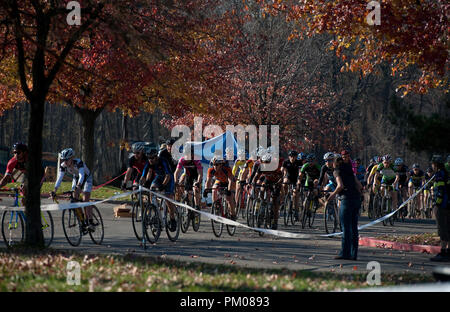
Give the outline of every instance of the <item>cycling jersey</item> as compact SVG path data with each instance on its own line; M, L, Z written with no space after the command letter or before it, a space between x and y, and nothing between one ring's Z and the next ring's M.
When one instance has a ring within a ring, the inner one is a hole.
M410 178L409 182L410 182L416 187L420 187L422 184L423 178L424 180L425 175L424 171L420 170L419 171L416 175L413 169L412 171L411 169L410 174Z
M209 168L207 172L207 178L210 179L214 178L216 179L215 184L223 184L228 183L229 178L233 179L234 177L232 173L232 169L227 166L223 166L217 170L214 169L214 167Z
M380 164L375 164L372 169L370 173L370 175L374 176L378 169L378 166L382 164L383 163L378 163ZM373 183L377 184L381 184L380 183L382 179L382 177L380 174L375 182L374 180Z
M174 179L170 167L165 158L158 157L156 162L153 164L147 163L143 171L142 176L146 176L148 171L150 170L154 173L152 178L151 187L155 187L159 189L164 190L166 195L171 195L174 191ZM169 181L164 185L163 184L164 179L168 174L170 177Z
M237 177L242 171L246 163L246 161L245 160L241 160L237 159L234 164L233 167L232 172L233 176Z
M137 170L139 174L142 174L146 165L148 164L148 159L144 154L141 159L142 160L137 160L135 156L134 155L130 157L128 163L128 168L133 168Z
M297 180L299 169L301 168L301 164L300 161L296 160L293 161L295 162L292 162L288 159L282 163L282 168L285 168L287 172L287 176L289 180L292 184L295 184Z
M364 172L365 174L365 170L364 166L360 165L356 167L356 172L355 174L357 178L360 182L363 182L365 177Z
M183 167L186 171L186 175L189 177L195 177L195 179L202 170L202 166L200 160L186 160L185 157L181 157L179 161L177 167L179 169L183 169Z
M72 161L72 166L68 167L65 160L61 163L58 171L57 180L55 184L55 192L59 187L66 172L73 175L72 186L72 191L78 186L84 185L83 192L91 192L92 188L93 179L91 174L84 162L77 158L73 158Z
M328 184L330 184L337 185L336 180L333 174L334 172L334 168L331 168L326 165L323 165L320 172L319 182L319 186L321 186L326 175L328 179Z
M390 164L389 167L386 168L382 162L379 166L378 164L377 171L381 174L382 178L381 183L391 185L395 180L396 176L396 172L393 164Z
M433 174L429 175L427 172L425 175L425 183L427 183L433 176ZM430 190L432 185L430 182L424 189L425 190Z
M305 186L307 186L311 183L316 179L319 179L320 175L321 167L316 163L312 163L306 162L302 167L300 171L302 173L306 173L306 179Z
M25 161L19 163L18 158L14 157L9 160L7 164L5 176L10 175L14 181L19 182L23 182L25 177L26 169L26 165Z
M404 186L406 186L407 182L407 178L408 168L406 165L402 165L400 166L395 166L395 169L399 177L399 185Z
M260 179L267 182L272 183L276 183L280 181L283 175L281 170L282 162L280 161L278 165L277 169L270 171L262 171L262 170L261 166L258 167L258 171L256 174L257 176L260 172L261 174L261 175Z

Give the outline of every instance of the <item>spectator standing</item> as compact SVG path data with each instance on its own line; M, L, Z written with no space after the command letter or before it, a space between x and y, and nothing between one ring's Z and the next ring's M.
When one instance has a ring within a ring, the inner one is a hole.
M336 157L333 164L335 169L334 174L337 184L336 190L330 194L328 201L333 199L338 194L341 201L340 212L340 219L343 232L341 250L339 254L335 259L356 260L359 242L358 225L358 220L359 210L361 206L361 192L362 186L353 172L352 167L349 163L345 163L341 155L336 155Z

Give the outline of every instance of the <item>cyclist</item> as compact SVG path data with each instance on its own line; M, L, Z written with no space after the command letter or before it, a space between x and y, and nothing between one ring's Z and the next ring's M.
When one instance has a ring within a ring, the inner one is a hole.
M399 177L396 172L394 164L392 162L392 156L388 154L383 157L383 162L377 166L377 170L375 175L375 179L381 176L381 193L383 193L385 186L383 185L389 186L393 186L392 192L390 190L392 201L393 207L397 207L398 201L396 194L396 186L398 182Z
M169 166L170 171L172 174L176 171L177 163L174 158L173 160L172 153L172 148L173 144L177 141L175 140L177 139L171 138L164 142L166 143L161 145L160 150L158 156L159 157L165 160Z
M297 202L297 196L296 185L297 179L299 172L300 167L301 169L301 160L298 160L298 152L294 150L290 150L288 154L288 158L282 163L281 170L283 174L283 183L281 191L281 198L284 198L285 194L287 194L288 190L288 185L293 185L294 187L292 197L292 202L295 203ZM298 220L298 211L294 209L294 214L295 220Z
M438 155L433 155L432 160L432 167L435 174L434 191L434 210L436 217L438 232L441 242L441 252L434 257L430 259L431 261L446 262L450 262L450 215L448 207L449 190L448 187L448 176L442 156Z
M186 144L184 147L184 152L185 156L181 157L179 161L176 169L174 174L175 184L179 183L178 175L182 172L183 168L185 170L184 187L187 191L193 190L194 196L194 201L195 209L199 210L201 198L201 185L203 177L203 169L200 160L194 160L194 149L192 146L189 152L189 146Z
M231 218L234 222L237 218L235 211L235 202L232 196L232 192L234 189L234 185L235 179L232 173L232 169L225 165L226 160L220 160L216 157L213 157L211 161L213 167L209 168L207 172L207 178L205 186L205 189L203 193L203 197L207 197L206 189L210 188L213 180L215 177L215 182L212 188L213 189L212 196L212 202L214 203L217 199L217 189L220 187L227 187L226 195L226 199L229 209L230 207Z
M365 186L365 167L362 165L360 157L355 160L356 166L356 175L357 179L358 179L363 187Z
M51 198L55 198L57 190L61 185L63 178L66 173L73 175L72 186L72 192L74 192L74 198L78 199L81 191L82 193L82 202L89 202L93 183L93 178L90 171L82 160L78 158L74 158L74 150L71 148L67 148L61 151L60 156L61 163L57 175L57 180L55 183L54 190L50 194ZM83 224L83 232L93 231L98 224L95 224L92 218L92 206L88 206L85 210L87 219L87 223Z
M432 185L433 184L429 183L425 186L423 193L424 193L424 202L423 200L424 206L425 208L429 208L427 206L428 199L431 198ZM433 177L434 173L432 168L430 167L428 168L427 169L425 175L425 184Z
M242 190L242 186L245 181L246 176L244 176L244 171L246 175L248 172L248 170L246 170L248 161L246 161L245 156L245 150L243 149L239 149L238 152L238 156L233 166L232 173L235 178L236 178L237 182L236 187L235 202L238 203L239 198L238 200L239 195Z
M414 165L413 163L412 169L409 173L410 178L408 184L409 191L409 195L411 196L415 193L415 189L416 189L420 188L425 180L425 173L420 168L419 164L415 163ZM422 195L420 192L417 196L418 198L417 202L418 207L416 208L420 211L421 209Z
M164 195L172 200L174 197L174 178L168 163L165 158L158 156L157 151L153 150L148 153L148 162L144 168L142 176L140 183L145 184L146 182L151 183L150 189L157 189L161 191L164 191ZM175 219L175 209L174 204L167 200L167 204L170 216L169 226L169 230L173 232L177 230L177 223Z
M398 177L399 175L398 186L399 190L401 197L399 197L403 200L406 200L408 196L407 197L408 192L408 188L409 172L408 168L404 163L403 159L401 158L397 158L394 163L395 165L395 172L396 170Z
M335 158L335 154L332 152L327 152L324 156L323 158L325 162L325 163L321 168L318 184L320 188L325 190L334 191L336 187L336 181L334 175L333 176L334 168L333 163Z
M123 181L122 182L122 189L126 189L128 181L133 180L133 186L136 187L138 183L140 178L142 177L143 171L145 167L148 163L148 159L145 154L145 146L143 142L137 142L132 145L132 149L133 155L129 158L128 163L128 167Z
M305 184L304 185L306 189L313 189L314 194L314 198L318 201L318 197L319 195L317 185L318 187L318 180L320 176L321 167L317 164L315 154L309 154L306 159L306 163L302 167L299 172L299 175L297 181L297 192L298 192L303 180L303 178L306 174ZM297 210L296 204L294 209Z
M20 182L24 182L26 173L26 164L28 157L28 150L27 145L21 142L18 142L13 145L13 152L14 156L8 161L4 177L0 181L0 188L13 180Z
M272 229L277 230L279 211L279 200L281 188L281 183L283 178L283 174L281 169L282 165L282 161L278 161L277 169L270 171L263 171L262 165L257 168L257 172L255 172L254 181L258 181L258 184L262 184L261 192L265 192L265 187L268 187L272 189L271 195L273 200L273 204L274 221L272 225ZM271 162L272 156L270 151L261 157L261 163L267 164Z

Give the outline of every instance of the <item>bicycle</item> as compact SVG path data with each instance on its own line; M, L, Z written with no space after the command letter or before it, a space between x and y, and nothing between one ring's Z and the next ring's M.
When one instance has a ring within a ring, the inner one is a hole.
M196 233L199 229L201 219L200 218L200 214L183 207L181 207L181 231L186 234L192 219L192 228ZM183 194L181 200L181 202L191 207L194 207L194 196L193 191L192 189L188 190L184 189ZM178 186L182 186L184 185L180 185Z
M271 184L261 185L261 187L264 187L264 192L260 196L260 207L256 211L255 217L257 221L257 228L261 228L270 229L272 228L275 221L274 214L274 209L273 196L272 196L274 184L270 183ZM264 236L264 232L258 231L259 236Z
M213 203L211 207L211 214L221 217L225 218L230 219L231 215L226 199L227 187L220 187L220 185L217 189L219 195L217 199ZM214 235L219 238L222 235L224 223L217 221L212 219L211 222ZM236 230L236 226L226 224L227 231L230 236L234 235ZM205 190L206 193L211 193L213 189L211 188Z
M280 217L283 213L284 224L287 226L289 225L289 221L292 225L295 225L298 220L299 222L299 215L298 210L296 210L295 211L293 191L294 192L295 185L291 184L288 187L288 191L285 197L280 206ZM299 195L297 195L297 203L298 201L298 197L302 197Z
M236 216L238 216L240 211L243 219L246 220L247 215L247 211L246 206L248 194L246 189L245 187L247 184L245 180L241 180L243 181L239 181L241 187L240 191L238 195L238 199L236 205Z
M92 223L86 217L88 207L83 208L76 208L64 209L62 213L62 219L63 231L66 238L70 245L75 246L79 246L84 235L89 234L90 237L93 243L99 245L103 242L104 234L104 226L102 217L100 212L95 205L91 205L92 209L91 214ZM72 190L67 192L63 192L62 195L69 195L69 199L71 203L81 202L80 200L74 197ZM59 203L57 199L53 198L56 203Z
M414 218L413 219L420 217L421 213L421 211L419 208L420 198L420 194L417 194L413 200L408 203L408 209L410 218ZM414 194L419 190L421 186L415 186L414 184L413 189L413 194Z
M339 226L339 231L342 231L342 226L341 226L339 210L340 208L338 204L338 202L336 198L335 198L330 202L327 201L327 204L324 210L324 220L325 230L327 234L329 234L336 233ZM333 192L330 190L326 190L328 191L323 191L326 192Z
M181 215L178 206L174 207L175 211L174 213L176 225L175 231L171 232L169 221L170 223L169 209L166 200L154 194L150 194L150 202L144 203L144 227L147 239L152 243L156 243L158 240L162 231L162 227L164 227L169 240L174 242L178 239L181 227ZM159 192L161 189L153 187L150 191Z
M11 248L15 245L24 241L25 236L26 214L22 211L12 211L4 211L2 217L2 236L5 243L8 248ZM46 248L50 246L54 237L54 226L52 214L48 211L45 212L41 211L41 222L44 239L44 245ZM20 207L20 199L24 197L20 195L20 188L12 188L4 190L14 192L14 207Z
M424 214L425 218L429 219L432 218L433 204L433 193L431 189L424 189L424 195L426 198L424 201ZM426 195L427 193L427 196L425 196Z
M384 189L384 193L382 194L381 207L382 212L386 215L390 214L393 210L392 203L391 191L393 191L393 185L382 184L382 185ZM382 222L385 227L389 222L393 227L394 223L394 218L392 215L391 217L383 220Z
M248 197L247 195L246 212L247 225L251 227L254 227L255 223L254 214L254 204L257 199L256 195L258 191L257 192L258 185L254 184L249 186L251 186L251 192L250 190Z
M309 187L306 193L306 197L305 202L302 209L301 221L302 229L304 229L306 225L306 221L308 220L308 225L311 229L314 222L317 209L319 208L318 196L314 196L314 189L310 187Z

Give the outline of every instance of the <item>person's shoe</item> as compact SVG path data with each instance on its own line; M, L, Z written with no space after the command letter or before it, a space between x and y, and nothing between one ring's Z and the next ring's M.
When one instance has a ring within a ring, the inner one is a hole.
M175 232L177 228L177 221L175 219L171 219L169 222L169 229L171 232Z
M276 221L274 221L271 228L273 230L277 230L278 226L278 222Z
M436 255L435 257L431 258L430 257L430 261L439 262L450 262L450 259L448 249L441 249L441 252Z

